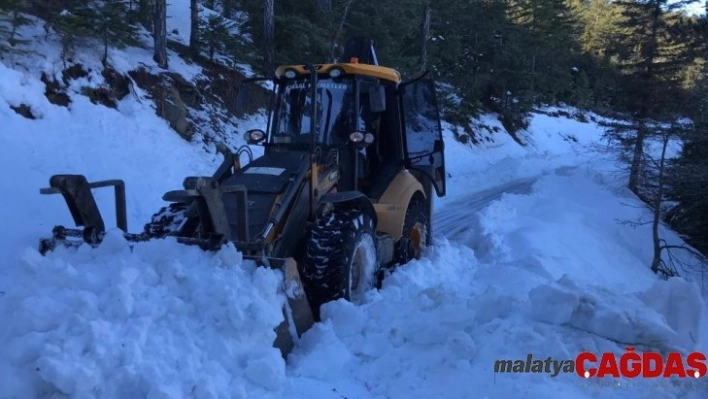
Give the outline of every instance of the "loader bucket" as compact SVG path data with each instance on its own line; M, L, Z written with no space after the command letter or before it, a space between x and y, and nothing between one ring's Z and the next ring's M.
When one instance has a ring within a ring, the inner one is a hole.
M291 352L295 344L303 333L307 331L314 323L314 317L305 293L303 285L299 275L296 261L292 258L279 259L269 258L264 262L269 264L270 267L279 269L283 274L283 290L286 297L286 302L283 310L284 320L276 329L276 337L274 346L280 350L284 359Z
M124 233L126 240L133 242L145 241L155 238L146 233L132 234L127 232L125 189L125 183L120 180L112 180L89 182L84 175L55 175L50 178L50 187L41 189L39 193L47 195L61 194L65 200L76 225L84 228L69 228L62 226L55 226L50 237L41 240L39 250L43 255L52 250L58 245L77 247L85 243L95 247L101 244L105 232L105 224L92 193L92 189L107 187L114 187L117 225ZM244 256L244 259L254 260L258 265L280 270L283 276L282 292L287 296L283 309L284 320L275 328L276 336L273 346L279 349L284 359L290 353L302 334L314 324L314 318L299 275L296 261L292 258L279 258ZM219 201L220 189L214 178L186 178L184 190L167 193L186 198L202 198L209 209L200 209L205 214L200 216L211 220L214 228L221 227L221 234L214 234L217 240L203 239L190 240L178 238L178 242L197 245L207 250L217 250L229 240L227 225L223 212L214 211L224 207Z

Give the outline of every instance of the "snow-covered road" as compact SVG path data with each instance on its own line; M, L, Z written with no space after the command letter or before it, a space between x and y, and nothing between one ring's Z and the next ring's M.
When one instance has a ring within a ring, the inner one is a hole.
M505 193L514 194L525 194L529 192L534 182L537 181L538 177L518 179L495 187L480 191L471 193L467 196L436 209L433 219L435 236L444 237L450 240L454 240L459 234L466 232L471 228L470 221L476 213L488 205L493 201L500 199Z
M454 242L461 234L468 232L471 227L470 221L474 218L475 214L486 207L494 201L501 199L504 194L529 194L533 185L541 176L549 174L545 173L536 176L517 179L486 189L478 191L473 191L461 198L444 204L436 209L433 218L435 236L439 237L443 237ZM564 174L576 168L576 166L563 166L553 170L553 173L560 174Z

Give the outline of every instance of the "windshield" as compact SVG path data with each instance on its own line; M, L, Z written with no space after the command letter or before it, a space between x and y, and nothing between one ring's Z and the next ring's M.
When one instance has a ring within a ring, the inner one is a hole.
M355 82L351 80L335 81L328 79L322 79L317 82L317 115L313 116L318 120L318 133L317 142L326 145L337 145L345 143L348 136L355 128ZM311 87L310 82L298 80L285 83L279 89L278 101L276 105L272 128L272 143L309 143L311 139L312 108Z

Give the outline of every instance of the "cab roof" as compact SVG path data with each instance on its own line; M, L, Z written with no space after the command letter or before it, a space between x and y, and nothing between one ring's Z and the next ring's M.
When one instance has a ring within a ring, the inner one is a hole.
M354 62L348 63L322 64L314 65L319 74L328 74L332 69L340 68L346 74L361 75L368 76L391 82L397 84L401 83L401 76L399 72L394 69L377 65L365 64ZM276 77L281 78L285 77L286 70L294 70L299 75L309 75L310 71L303 65L284 65L278 67L275 72Z

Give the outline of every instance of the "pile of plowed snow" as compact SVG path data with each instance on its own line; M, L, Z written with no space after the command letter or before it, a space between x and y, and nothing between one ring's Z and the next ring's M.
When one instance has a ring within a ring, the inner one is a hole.
M276 335L273 330L283 319L281 307L285 297L277 291L283 277L278 272L257 266L230 247L215 253L205 253L195 247L186 247L170 240L158 240L131 247L117 231L113 231L98 249L58 250L45 257L27 248L11 273L12 287L0 301L0 312L7 321L1 331L3 345L0 350L0 397L31 398L65 394L73 397L148 398L180 398L192 393L199 398L262 396L265 391L279 388L286 378L285 367L279 351L271 346Z
M494 374L494 365L497 360L526 360L528 353L536 359L573 360L581 352L613 352L620 356L628 344L644 350L692 349L695 343L685 346L675 331L696 333L696 320L701 320L700 296L693 285L679 280L658 282L645 293L619 293L596 286L582 285L565 276L558 281L538 285L529 292L513 284L491 284L485 275L512 276L519 273L518 266L485 264L478 263L469 249L448 243L441 243L424 259L412 262L389 279L382 291L372 294L367 304L356 306L343 301L323 305L323 322L310 331L290 359L293 375L327 382L346 397L487 398L512 397L626 397L702 397L703 392L688 385L669 386L638 380L608 380L604 389L594 385L604 381L586 382L573 373ZM668 295L662 300L672 302L668 309L655 306L652 298L659 290ZM676 331L664 320L672 317L678 322ZM616 389L615 383L632 384L631 389ZM699 307L685 305L699 303Z
M679 279L655 282L646 292L621 294L603 287L580 284L567 275L555 282L540 283L529 290L511 280L507 285L488 277L518 276L521 264L481 264L469 248L444 241L432 248L425 258L410 263L388 278L382 291L371 291L362 305L339 301L323 306L323 321L305 334L286 365L273 345L273 329L281 320L280 273L256 266L230 247L211 254L164 239L130 246L114 231L99 249L59 250L45 257L27 248L12 273L13 288L0 300L0 311L10 323L3 325L0 352L0 395L23 398L69 395L73 397L159 398L278 397L335 397L334 391L346 397L437 397L470 398L481 392L486 397L593 397L599 392L580 385L577 374L492 374L496 359L526 359L527 353L541 359L573 360L582 351L623 353L625 344L655 350L691 350L696 344L689 341L697 332L701 299L696 287ZM692 391L686 387L640 385L613 393L615 397L680 397Z
M619 215L634 221L643 212L631 198L619 197L591 169L577 168L541 176L527 194L506 194L480 211L469 213L459 204L452 209L441 208L437 216L456 215L459 221L471 225L472 231L445 238L442 230L436 244L421 260L410 262L385 280L382 291L371 292L366 304L358 306L342 301L323 305L323 321L307 334L290 359L293 375L330 383L347 397L450 397L455 398L540 397L703 397L705 386L702 379L658 384L656 380L607 379L586 381L574 373L494 374L496 360L526 360L529 353L537 360L574 360L580 352L623 354L629 345L639 351L682 352L705 350L705 342L700 342L704 330L704 301L697 285L678 278L667 281L658 280L648 269L648 229L617 223ZM669 242L678 239L669 231L662 232Z

